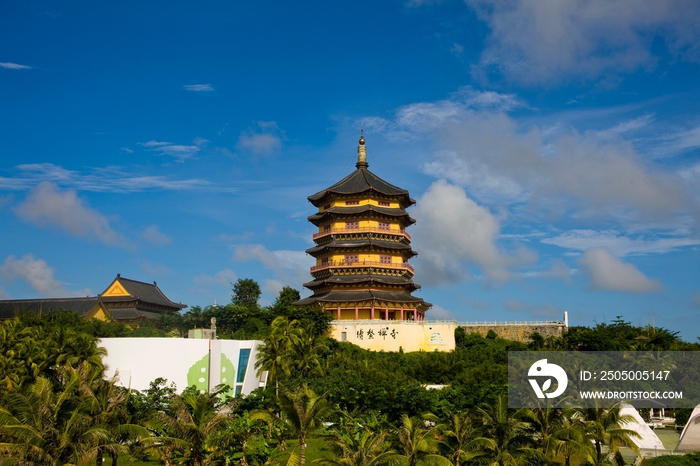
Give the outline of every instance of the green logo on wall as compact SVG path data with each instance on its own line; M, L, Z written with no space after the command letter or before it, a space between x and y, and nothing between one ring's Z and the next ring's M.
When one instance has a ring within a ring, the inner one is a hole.
M204 392L208 391L209 373L209 356L208 354L191 366L187 374L187 380L188 386L195 386L200 392ZM229 390L225 393L230 394L231 388L235 382L236 375L234 366L232 362L225 354L221 354L220 375L220 383L229 385Z

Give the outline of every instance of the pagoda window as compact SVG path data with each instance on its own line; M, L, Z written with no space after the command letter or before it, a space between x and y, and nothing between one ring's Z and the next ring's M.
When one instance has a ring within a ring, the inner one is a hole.
M348 200L350 201L345 201L345 205L359 205L359 200Z
M328 263L328 257L323 257L321 260L321 265L327 265Z
M390 206L390 202L386 201L378 201L378 205L381 206L388 206L386 207Z
M331 229L331 227L329 223L328 225L324 225L323 230L325 232L329 232Z
M348 221L350 222L345 222L346 229L359 229L359 221Z
M380 263L383 264L391 264L392 262L392 257L388 255L381 255L380 258Z
M330 208L331 206L331 205L329 202L327 205L326 203L323 207L324 210L326 210Z
M378 228L381 230L389 230L390 228L390 224L387 222L378 222Z
M356 254L347 254L349 255L345 255L345 263L347 264L351 264L358 263L359 261L359 256Z

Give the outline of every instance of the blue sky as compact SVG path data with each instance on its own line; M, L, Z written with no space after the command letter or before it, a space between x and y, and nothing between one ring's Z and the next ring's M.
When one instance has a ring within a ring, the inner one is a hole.
M309 279L312 205L305 198L354 171L359 128L364 125L371 171L410 192L418 204L409 210L418 223L409 230L414 240L417 294L435 305L428 317L462 321L560 319L566 310L573 325L591 325L621 317L641 326L652 323L677 331L689 342L700 336L700 6L693 1L421 1L368 2L164 2L4 1L0 6L0 296L5 299L97 294L117 275L157 283L171 299L193 306L228 302L232 280L252 277L264 287L263 303L270 303L284 284L298 288Z

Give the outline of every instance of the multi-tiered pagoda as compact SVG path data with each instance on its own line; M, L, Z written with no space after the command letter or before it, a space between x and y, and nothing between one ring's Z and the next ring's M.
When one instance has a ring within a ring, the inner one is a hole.
M414 271L408 260L418 254L411 249L411 236L404 230L416 221L404 210L415 203L407 191L387 183L368 170L365 142L363 137L359 139L357 170L334 185L309 197L309 201L320 210L307 219L319 228L312 238L317 245L305 251L316 259L316 265L311 268L312 281L304 284L314 294L294 304L320 306L338 320L355 320L374 319L423 321L430 304L410 294L420 287L413 282Z

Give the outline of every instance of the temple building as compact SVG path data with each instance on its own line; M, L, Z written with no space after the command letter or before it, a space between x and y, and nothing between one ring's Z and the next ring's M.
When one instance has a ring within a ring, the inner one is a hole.
M118 321L135 328L146 319L154 319L163 314L174 314L187 307L180 303L176 303L167 298L155 282L151 284L124 278L117 274L116 278L110 284L105 291L97 296L77 298L51 298L8 300L0 300L0 320L9 319L21 313L32 313L53 312L61 310L69 310L77 312L84 318L95 318L106 321Z
M313 280L303 285L313 292L313 296L297 301L295 305L320 306L337 320L372 320L423 321L431 304L411 294L420 286L413 282L414 270L408 260L418 254L411 248L411 238L405 229L416 221L404 210L415 203L407 191L386 182L368 170L365 141L362 136L359 141L356 171L332 186L307 198L319 211L307 219L319 229L313 236L315 246L305 251L316 259L316 264L310 269Z

